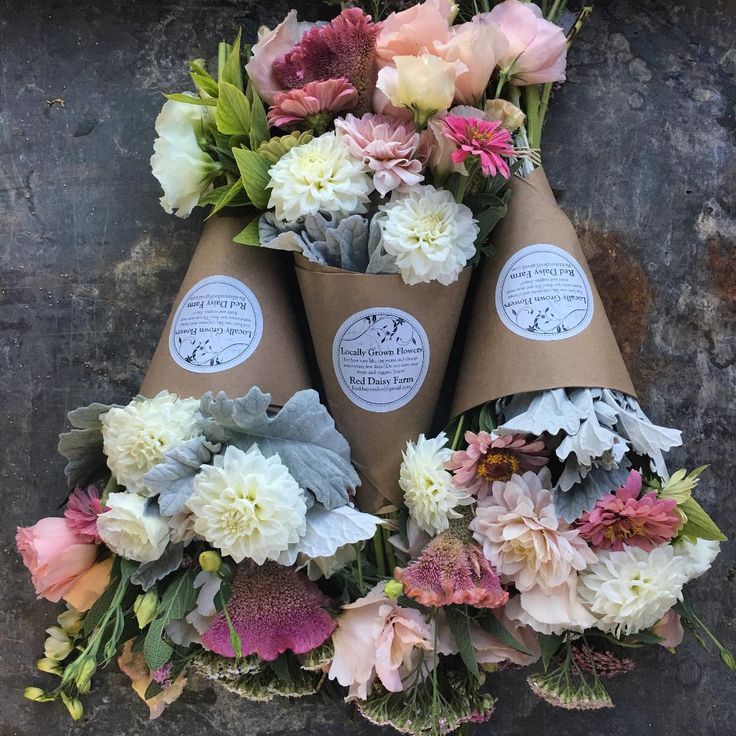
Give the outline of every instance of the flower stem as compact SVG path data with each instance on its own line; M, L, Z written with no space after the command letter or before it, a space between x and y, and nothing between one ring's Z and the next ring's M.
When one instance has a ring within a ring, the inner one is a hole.
M385 528L382 528L383 534L384 547L387 560L387 565L388 567L387 574L393 576L393 572L397 566L397 562L393 547L388 538L389 530Z
M527 128L529 132L529 139L530 147L535 148L539 148L540 142L539 116L540 108L540 104L539 89L538 85L530 85L524 88L525 97L527 120Z
M465 195L470 177L470 171L467 176L460 175L457 188L455 195L455 199L458 204L461 204Z
M383 534L382 529L380 526L376 531L373 540L373 544L376 566L381 577L386 577L386 564L383 546Z
M494 97L496 99L500 98L503 88L508 80L508 73L505 71L501 71L499 75L498 83Z
M465 413L462 413L458 419L458 423L456 429L451 446L451 450L456 450L460 442L465 422Z
M546 14L546 19L553 22L556 20L562 9L561 7L563 4L563 0L554 0L554 2L547 15Z

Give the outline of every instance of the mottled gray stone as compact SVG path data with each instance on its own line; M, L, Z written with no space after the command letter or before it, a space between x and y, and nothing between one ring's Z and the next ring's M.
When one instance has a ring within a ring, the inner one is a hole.
M67 411L90 400L125 401L136 392L193 249L202 221L170 218L158 206L159 191L148 164L161 90L184 89L188 57L212 56L217 39L232 37L238 23L252 40L259 22L273 22L286 13L287 1L173 0L88 2L3 0L0 4L0 377L0 478L4 512L0 521L0 733L4 736L77 733L128 736L148 730L151 734L375 734L364 721L349 722L343 707L317 699L253 706L199 681L160 719L149 726L146 712L121 675L113 670L97 678L84 722L74 728L59 705L36 705L21 699L22 686L46 681L33 667L55 607L37 602L14 549L14 529L49 513L64 497L62 462L54 450ZM554 98L544 145L547 169L562 205L578 227L624 353L652 419L683 428L687 447L673 453L672 465L712 463L702 485L702 499L728 533L734 534L734 426L736 422L736 45L736 7L733 0L664 3L659 0L620 0L599 6L570 56L569 81ZM610 686L617 708L603 713L558 712L531 696L520 672L491 676L490 687L501 699L492 723L477 730L482 734L654 735L735 733L734 676L690 642L674 658L663 650L644 653L638 670ZM699 610L726 644L735 645L734 543L727 543L709 576L692 587ZM302 12L325 14L326 6L301 1ZM46 102L61 97L65 106Z

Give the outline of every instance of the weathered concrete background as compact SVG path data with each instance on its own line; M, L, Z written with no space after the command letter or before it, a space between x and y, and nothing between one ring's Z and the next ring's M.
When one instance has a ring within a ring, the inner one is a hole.
M161 90L184 89L186 59L213 55L217 39L233 36L240 23L251 40L260 21L272 23L286 13L287 1L178 0L136 1L0 0L0 377L0 486L2 495L0 593L0 735L71 734L131 736L149 728L151 734L375 734L364 722L349 723L341 706L312 701L255 706L197 682L163 718L148 727L145 710L118 672L99 676L85 721L74 728L60 706L30 704L20 696L22 686L44 681L33 669L55 607L37 602L12 544L16 525L33 523L63 499L62 464L54 449L67 411L91 400L126 401L137 389L196 241L201 221L170 218L158 206L159 192L148 165ZM548 172L564 207L579 228L623 350L651 417L684 429L687 447L673 454L672 465L711 463L701 496L728 534L736 533L735 457L736 391L736 5L733 0L700 0L696 3L622 0L600 6L571 55L568 83L555 98L544 145ZM519 672L490 681L501 702L484 734L655 735L736 733L735 677L689 642L675 659L664 651L646 653L637 672L610 685L617 709L593 714L559 712L531 697ZM693 587L701 613L727 645L735 646L734 543L729 543L708 577ZM299 8L313 17L327 7L302 1ZM45 102L59 96L65 107Z

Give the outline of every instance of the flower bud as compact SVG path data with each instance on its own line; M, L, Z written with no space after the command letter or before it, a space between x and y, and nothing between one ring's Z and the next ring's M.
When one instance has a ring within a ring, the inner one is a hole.
M62 628L57 626L48 628L46 631L50 636L45 640L44 651L46 657L55 660L60 661L66 658L71 652L73 648L73 643Z
M47 698L46 694L44 690L40 688L36 687L26 687L23 692L23 696L28 699L32 701L41 702Z
M71 637L77 636L83 625L83 614L70 607L69 609L58 616L57 621L60 627Z
M134 602L133 609L135 615L140 629L145 628L154 618L158 610L159 600L156 592L152 590L144 594L139 595Z
M61 698L74 721L77 721L81 719L84 713L83 706L79 699L68 696L62 690L61 694Z
M79 668L76 677L76 684L79 691L84 693L89 691L91 684L91 679L96 670L96 662L94 657L90 656L77 661L74 665Z
M733 655L728 649L722 648L719 653L722 661L731 671L736 671L736 661Z
M391 599L395 599L403 594L403 584L395 579L391 579L385 584L384 593L387 597Z
M62 670L57 660L45 657L38 660L37 665L38 670L46 673L61 676Z
M212 573L216 573L219 571L222 564L222 558L215 550L203 551L199 556L199 564L203 571Z
M493 121L500 121L504 127L511 132L515 131L523 125L526 117L522 110L512 103L503 99L493 99L486 102L484 109L486 119Z

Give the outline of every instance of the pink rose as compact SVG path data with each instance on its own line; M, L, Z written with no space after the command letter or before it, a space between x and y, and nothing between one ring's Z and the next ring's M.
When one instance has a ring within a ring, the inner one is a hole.
M16 544L25 565L31 573L33 584L38 597L57 602L95 562L98 549L94 543L88 543L85 537L76 533L65 518L50 517L41 519L32 527L18 528L16 536Z
M542 17L541 9L533 3L526 3L519 0L505 0L488 13L481 14L473 20L482 23L497 24L508 40L508 48L498 61L501 70L509 79L512 84L527 85L565 80L566 53L567 41L563 29Z

